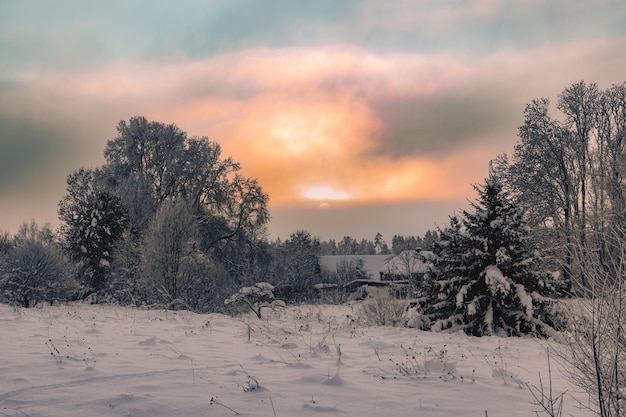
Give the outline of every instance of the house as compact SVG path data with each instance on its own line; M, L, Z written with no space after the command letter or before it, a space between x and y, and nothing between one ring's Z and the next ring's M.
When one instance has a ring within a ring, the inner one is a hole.
M352 292L363 286L386 287L409 286L412 279L422 279L429 270L430 264L434 258L434 253L418 249L404 251L397 255L353 255L321 256L319 262L321 271L330 274L336 274L348 281L344 286L345 291Z
M357 278L352 275L358 274L358 278L367 279L380 279L380 271L384 270L386 263L395 255L335 255L333 256L321 256L319 262L321 271L332 274L350 274L352 278Z
M403 279L421 280L429 271L435 256L432 251L424 251L419 248L415 250L406 250L392 258L385 264L385 268L381 273L381 279L387 281Z

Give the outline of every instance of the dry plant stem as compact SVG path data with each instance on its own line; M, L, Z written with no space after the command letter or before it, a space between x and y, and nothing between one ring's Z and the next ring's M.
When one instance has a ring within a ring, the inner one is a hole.
M211 406L213 404L219 405L229 410L235 414L236 415L240 415L240 413L239 413L230 407L220 402L218 397L217 396L210 398L210 402Z
M271 397L269 397L270 402L272 409L274 417L278 417L276 415L276 411Z
M550 355L549 349L547 351L548 368L549 382L548 395L546 395L541 375L539 372L539 378L540 388L533 385L527 384L527 387L533 396L534 400L532 404L541 407L541 411L551 417L558 417L562 416L563 404L563 399L565 392L561 393L558 397L554 398L553 394L552 377ZM537 416L540 414L536 411Z

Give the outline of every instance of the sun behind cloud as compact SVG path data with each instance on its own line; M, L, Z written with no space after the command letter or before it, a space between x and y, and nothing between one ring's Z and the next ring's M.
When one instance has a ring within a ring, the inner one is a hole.
M305 198L315 200L346 200L350 198L350 194L344 191L340 191L328 186L317 186L308 188L301 194Z

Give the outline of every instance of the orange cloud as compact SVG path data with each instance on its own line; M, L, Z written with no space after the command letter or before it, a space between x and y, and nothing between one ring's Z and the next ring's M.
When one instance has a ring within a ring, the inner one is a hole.
M95 73L63 74L38 80L38 85L51 89L62 87L65 94L109 108L114 104L140 110L123 118L141 114L155 120L176 124L191 135L206 135L222 144L224 153L242 163L244 174L257 177L270 196L273 207L297 205L318 198L306 190L330 190L353 201L368 203L413 200L456 200L472 194L471 183L481 182L486 173L488 161L501 151L511 151L524 103L539 94L554 95L564 87L563 81L552 80L558 91L551 91L545 84L554 70L550 57L558 49L562 56L557 72L559 79L589 71L590 65L575 44L528 51L508 51L474 60L443 54L376 54L352 47L261 49L225 54L199 61L184 60L159 65L133 62L118 62ZM610 44L590 42L584 45L589 55L602 54L624 59L614 51L624 44L624 39ZM504 122L497 112L505 100L516 100L517 115ZM489 126L470 130L476 110L495 114L479 114ZM507 139L503 141L492 128L499 123L505 123ZM528 97L527 85L541 85L541 90ZM428 123L428 140L420 136L421 123ZM484 100L492 96L500 98L496 105L487 107ZM388 116L399 111L406 113L396 121ZM452 127L459 139L449 139ZM600 67L608 72L612 66ZM435 101L439 107L429 107Z

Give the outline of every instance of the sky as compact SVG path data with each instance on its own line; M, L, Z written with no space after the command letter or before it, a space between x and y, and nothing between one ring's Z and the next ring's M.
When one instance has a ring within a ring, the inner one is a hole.
M448 216L466 207L476 196L471 184L480 184L488 174L488 162L499 154L513 152L525 105L535 98L548 97L554 102L563 88L582 80L596 83L603 89L626 81L626 3L621 0L472 0L361 0L298 2L289 0L247 1L241 0L117 1L108 2L0 0L0 230L14 233L22 222L32 220L58 226L57 206L65 191L67 175L80 168L103 165L105 143L116 136L115 125L136 115L177 126L192 136L206 136L222 145L223 154L241 163L243 175L256 178L270 197L270 237L283 239L301 228L322 239L373 238L378 231L389 243L393 234L415 235L448 223Z

